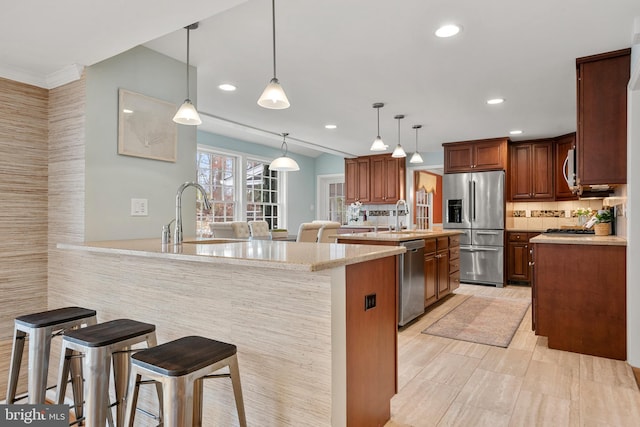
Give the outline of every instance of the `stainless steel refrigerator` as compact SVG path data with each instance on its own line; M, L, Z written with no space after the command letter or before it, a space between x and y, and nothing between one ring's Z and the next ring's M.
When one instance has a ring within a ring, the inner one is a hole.
M464 283L475 283L493 285L503 288L504 280L504 246L505 194L505 173L501 171L449 174L445 174L443 178L443 228L462 231L460 245L460 280Z

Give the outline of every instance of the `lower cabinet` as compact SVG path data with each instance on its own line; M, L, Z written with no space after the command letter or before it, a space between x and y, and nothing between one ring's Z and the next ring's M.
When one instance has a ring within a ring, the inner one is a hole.
M540 234L537 232L518 232L512 231L507 233L507 280L509 283L530 284L531 280L529 264L531 260L530 250L531 246L529 242L530 239Z
M425 282L425 308L429 306L450 293L454 289L459 287L459 236L453 236L451 237L441 237L429 239L425 239L425 260L424 264Z

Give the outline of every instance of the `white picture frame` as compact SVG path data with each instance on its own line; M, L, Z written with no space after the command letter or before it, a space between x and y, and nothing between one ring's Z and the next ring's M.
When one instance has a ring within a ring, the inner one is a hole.
M118 115L118 154L170 162L177 162L177 125L172 119L178 108L175 104L130 91L120 88L119 92Z

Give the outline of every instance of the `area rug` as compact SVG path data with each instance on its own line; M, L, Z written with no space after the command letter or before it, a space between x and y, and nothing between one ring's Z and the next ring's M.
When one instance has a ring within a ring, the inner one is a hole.
M524 299L494 298L489 297L471 296L422 332L422 333L460 340L507 348L511 341L530 304L530 300Z

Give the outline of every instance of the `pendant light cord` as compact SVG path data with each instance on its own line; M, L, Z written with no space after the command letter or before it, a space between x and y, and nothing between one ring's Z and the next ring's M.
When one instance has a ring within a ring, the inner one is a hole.
M377 134L378 138L380 136L379 125L379 117L380 107L376 108L377 110Z
M276 35L275 14L275 0L272 0L272 31L273 53L273 74L274 80L276 77Z
M186 79L187 89L186 93L187 95L187 99L189 99L189 87L190 89L189 80L189 68L190 64L189 60L190 44L190 29L191 28L187 27L187 62L186 60L187 68L187 74Z

